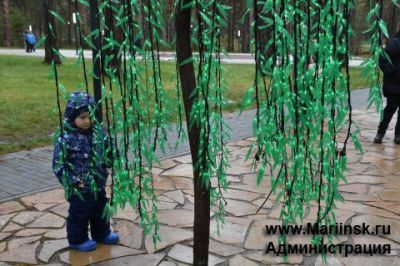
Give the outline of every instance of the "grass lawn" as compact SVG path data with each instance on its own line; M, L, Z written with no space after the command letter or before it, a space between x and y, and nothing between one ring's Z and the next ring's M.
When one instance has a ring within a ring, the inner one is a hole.
M58 116L56 106L56 93L54 80L49 80L50 67L42 63L43 59L39 58L1 55L0 60L0 149L0 154L26 149L48 145L52 143L51 135L58 124ZM225 64L225 76L229 90L226 98L232 102L225 111L239 110L242 99L248 88L252 85L254 77L254 65ZM83 84L82 70L81 66L75 64L77 59L65 59L63 65L59 66L59 80L70 92L79 90L79 82ZM174 93L175 89L174 63L164 62L162 66L163 79L167 93ZM367 87L367 82L361 78L361 68L351 68L351 88L355 89ZM85 90L81 86L80 90Z

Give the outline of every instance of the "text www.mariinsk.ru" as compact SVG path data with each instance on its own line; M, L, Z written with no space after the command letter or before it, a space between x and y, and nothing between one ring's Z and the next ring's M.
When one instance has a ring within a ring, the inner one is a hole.
M363 223L359 225L347 225L340 223L336 223L332 225L321 225L316 223L314 224L308 222L306 226L302 225L266 225L266 233L270 235L275 234L282 234L286 235L290 234L297 235L303 234L314 235L329 235L331 234L344 235L390 235L390 225L379 225L371 226L367 224Z

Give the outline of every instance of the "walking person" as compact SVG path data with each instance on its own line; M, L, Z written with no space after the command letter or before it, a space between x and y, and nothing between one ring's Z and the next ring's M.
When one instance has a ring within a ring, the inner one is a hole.
M31 52L35 51L36 38L33 32L28 32L27 34L27 38L28 48L29 52Z
M383 72L383 94L387 101L383 112L383 116L380 122L376 136L373 143L379 144L381 143L391 120L395 112L398 111L394 137L394 144L400 144L400 22L397 28L397 32L394 37L389 40L384 50L388 56L381 55L379 59L379 66Z
M96 107L95 100L86 93L80 92L72 93L65 109L64 118L64 128L55 143L53 158L53 166L54 172L66 191L66 195L70 195L68 199L69 207L67 221L67 236L70 248L76 249L82 251L89 251L96 248L96 242L100 242L111 245L119 243L119 234L111 231L109 222L103 215L104 209L108 201L105 190L106 180L108 175L106 167L111 167L112 159L108 136L96 121L91 121L89 112L93 111ZM90 223L90 227L92 240L88 238L88 227Z

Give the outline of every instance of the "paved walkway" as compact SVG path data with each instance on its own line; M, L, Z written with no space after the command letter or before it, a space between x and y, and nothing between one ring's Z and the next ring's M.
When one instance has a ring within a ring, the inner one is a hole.
M244 53L230 53L228 57L224 54L221 54L221 61L226 63L235 64L254 64L254 56L250 54ZM8 49L0 48L0 55L16 55L23 56L40 57L44 57L44 49L38 49L33 53L26 53L24 49ZM175 60L175 52L160 52L160 59L163 61L171 61ZM68 58L76 58L78 57L75 50L65 49L60 49L61 54ZM348 64L353 67L360 66L363 60L358 57L354 57ZM91 58L92 54L92 50L84 50L84 54L85 58Z
M135 210L128 208L117 213L112 222L114 229L120 231L121 243L116 246L99 245L97 250L87 253L68 250L65 232L65 218L68 206L60 188L23 197L0 204L0 261L8 263L44 264L61 265L65 263L75 265L127 265L150 266L189 265L192 261L193 215L193 190L192 167L189 154L164 160L154 170L156 192L159 196L160 243L155 248L149 236L145 237L138 224L138 216ZM366 154L360 156L351 146L348 151L348 184L341 182L339 188L346 202L337 204L336 212L337 222L345 224L358 225L365 223L370 226L381 225L391 225L391 234L382 236L377 235L341 235L333 243L350 244L391 244L391 254L368 256L370 255L328 256L328 265L400 265L400 182L400 147L393 144L393 127L389 130L382 146L371 144L379 119L374 111L354 111L354 118L361 130L361 141ZM214 218L211 224L209 265L226 265L249 266L279 264L283 263L283 258L265 253L266 244L277 241L277 235L264 235L264 225L278 224L280 204L271 198L260 212L255 213L271 188L267 177L258 188L256 182L256 174L251 172L249 162L242 161L253 139L249 138L230 143L229 148L231 152L231 166L228 170L229 188L225 194L228 204L226 208L225 226L218 237ZM288 265L323 265L321 256L296 254L288 257ZM49 148L45 148L29 155L33 165L47 160ZM308 244L310 240L308 235L288 235L289 243ZM316 215L316 207L312 206L304 222L313 221ZM30 174L45 179L45 171L36 170ZM43 158L34 160L38 154L43 154ZM14 172L13 178L19 178L18 172Z
M0 156L0 180L2 185L0 187L0 202L2 202L26 195L59 187L59 183L52 173L51 165L52 151L52 146L39 148L28 151L23 151L9 154L4 156ZM255 114L254 110L244 111L240 117L238 112L225 114L224 118L232 130L231 135L231 140L237 140L252 136L251 127L252 129L252 120ZM367 97L368 89L354 91L352 95L353 105L354 108L359 108L365 105ZM163 156L159 150L157 152L160 157L167 158L181 154L189 153L189 146L187 142L181 145L177 151L168 148ZM174 129L169 135L169 147L174 147L175 140L177 139L177 133ZM172 128L175 129L174 125Z

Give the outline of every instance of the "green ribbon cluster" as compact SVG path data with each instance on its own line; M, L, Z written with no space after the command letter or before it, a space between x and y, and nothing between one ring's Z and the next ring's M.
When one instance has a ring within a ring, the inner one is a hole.
M194 91L195 96L192 111L190 115L190 125L196 124L200 129L200 140L198 154L198 161L194 163L194 168L199 168L201 185L210 189L210 202L216 207L215 212L215 216L219 230L221 223L223 224L223 218L225 202L222 191L226 190L227 185L226 170L229 165L229 152L225 144L229 138L228 128L223 119L222 111L227 102L223 95L226 91L226 83L222 75L223 70L221 62L220 54L225 52L221 45L221 32L227 21L229 7L221 4L224 1L212 0L197 0L192 2L193 7L195 7L195 17L197 21L193 30L192 43L196 45L198 49L198 56L194 57L197 68L196 87ZM212 183L213 177L216 182Z
M171 99L165 93L161 77L160 56L160 47L165 44L161 38L161 33L164 28L163 15L164 10L163 1L154 0L142 1L120 1L108 0L102 1L98 8L100 28L91 32L85 37L81 30L82 20L78 10L78 0L74 2L77 14L77 28L81 42L77 64L83 66L84 85L80 83L77 87L79 91L85 85L87 93L89 89L88 77L101 80L102 98L100 102L103 106L106 123L98 124L107 128L110 139L110 146L113 159L111 202L105 207L104 215L109 219L118 208L124 208L127 203L138 209L145 234L152 233L154 243L159 239L158 233L159 224L157 216L157 206L158 200L154 190L152 171L153 163L158 162L155 152L159 149L164 152L164 147L168 131L170 127L171 113L167 111L176 108L181 108L180 95L175 99ZM96 48L93 38L100 38L101 42L100 51L95 59L101 62L102 77L96 77L92 69L87 70L83 46ZM59 113L61 118L61 108L60 99L68 100L68 90L58 80L56 64L52 64L52 71L51 76L55 78L56 82ZM59 22L65 23L64 19L55 12L48 11L48 15L53 15ZM72 190L66 180L65 185L66 191L70 194ZM89 2L80 0L83 5L89 7ZM60 119L60 131L64 130ZM64 148L62 158L66 157ZM55 48L54 50L62 56ZM182 128L181 124L177 127Z
M271 192L276 194L276 201L282 201L281 218L284 224L302 222L312 207L317 208L316 223L327 224L335 223L334 209L337 200L344 201L338 190L339 180L345 180L347 142L351 136L356 148L361 151L361 146L352 127L349 80L349 37L351 30L349 23L349 12L354 6L353 1L317 0L312 1L298 0L291 1L273 0L271 1L248 1L248 13L254 14L252 24L256 74L253 87L249 90L243 102L244 107L256 103L256 116L253 123L253 131L257 140L248 153L248 157L255 152L254 166L258 169L257 181L259 184L266 175L270 176ZM281 236L281 240L285 242L285 236Z
M364 70L363 74L368 78L370 85L369 95L368 100L368 108L373 104L374 104L379 113L382 115L382 95L381 91L382 87L381 78L381 72L378 64L380 55L387 56L387 55L384 51L382 45L382 37L390 38L385 24L382 18L383 8L382 1L377 0L374 5L372 0L370 3L370 10L366 18L366 21L369 27L365 33L370 34L370 52L372 56L364 61L363 64Z
M247 153L247 158L255 154L254 167L258 169L257 182L270 175L272 193L276 193L276 201L282 201L281 218L284 224L301 222L312 207L317 208L316 223L333 224L335 220L334 209L338 200L344 201L338 190L339 181L345 179L347 143L351 137L356 149L362 151L357 135L358 130L352 121L349 80L349 37L351 33L349 14L355 2L347 0L273 0L263 1L247 0L246 15L252 14L252 41L255 58L255 81L243 100L243 108L255 104L256 114L253 123L253 130L257 140ZM112 184L112 200L104 212L109 218L119 206L123 208L127 203L139 209L142 225L146 233L153 233L154 241L158 240L157 198L154 192L152 173L153 162L158 162L155 153L157 148L164 149L171 114L170 110L176 110L179 134L183 138L181 90L177 71L177 94L174 99L166 95L161 77L160 56L160 46L167 46L162 39L164 0L128 1L104 0L99 7L100 28L84 37L80 28L82 21L78 13L78 29L81 43L93 48L92 37L102 37L101 50L96 60L100 60L102 68L102 103L105 108L106 123L113 155ZM186 6L194 9L192 43L199 53L181 64L194 62L197 67L196 87L193 94L195 98L189 124L200 127L199 160L193 164L200 172L201 184L210 189L211 202L216 205L216 219L221 222L225 203L222 192L227 186L226 174L229 153L225 144L230 137L221 115L226 101L223 96L227 89L219 54L226 53L221 46L221 31L226 27L229 7L218 0L194 0ZM379 106L380 93L379 72L376 63L381 51L380 34L386 32L379 11L381 7L378 2L367 18L371 25L373 59L366 61L366 68L373 71L370 99ZM78 90L84 86L89 91L88 77L97 78L92 71L87 71L82 46L77 63L82 65L85 83L78 85ZM52 76L56 81L59 114L61 114L60 98L68 92L58 81L56 64L52 64ZM62 18L54 12L47 12L61 22ZM82 4L89 6L88 1L80 0ZM138 38L143 42L142 48L138 44ZM182 3L176 0L175 5Z

